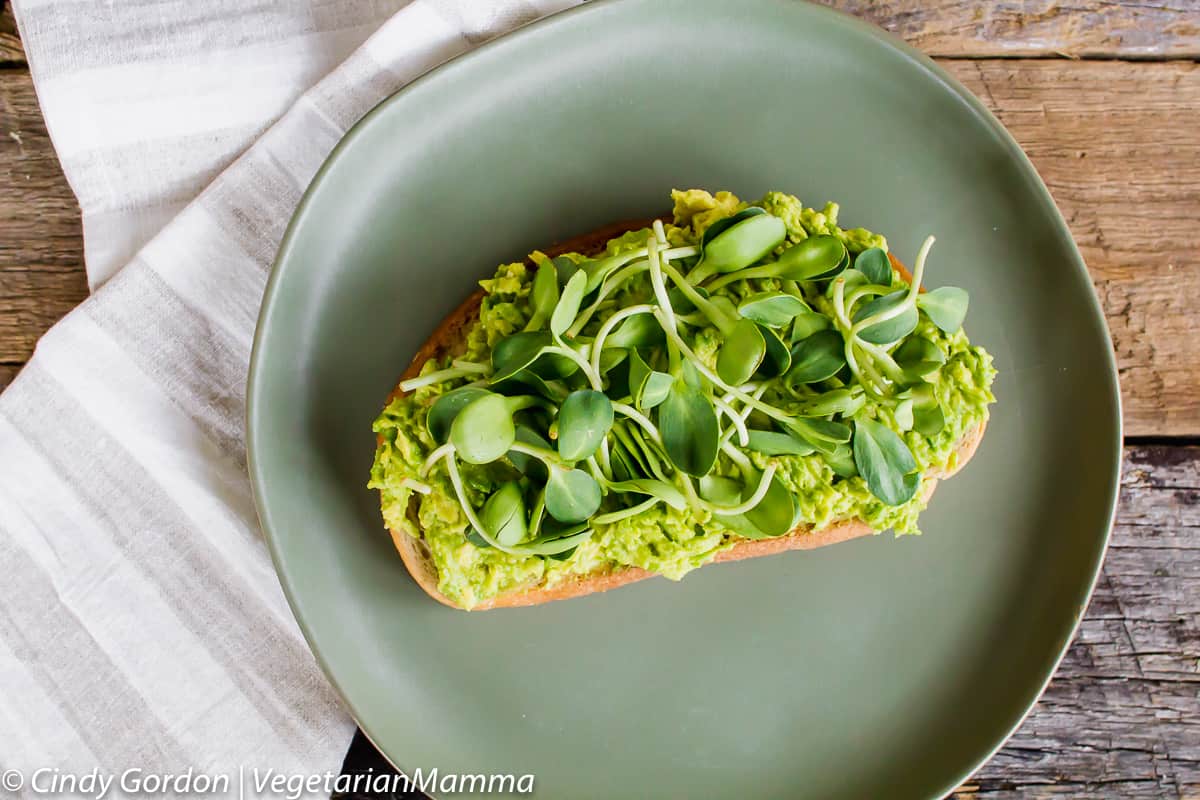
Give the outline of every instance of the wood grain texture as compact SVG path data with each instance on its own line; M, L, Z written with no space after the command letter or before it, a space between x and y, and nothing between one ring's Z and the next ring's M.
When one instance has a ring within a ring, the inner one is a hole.
M25 56L20 42L12 9L7 4L0 0L0 66L17 66L25 64Z
M1065 56L1073 58L1116 58L1137 59L1194 58L1200 55L1200 14L1195 0L1075 0L1067 4L1052 0L1005 0L1001 3L958 0L817 0L874 22L931 55L960 57Z
M1006 746L961 789L955 796L999 800L1049 797L1200 798L1200 447L1130 447L1125 450L1120 510L1103 571L1079 633L1043 698Z
M26 361L40 335L88 295L83 263L81 229L78 205L65 180L46 131L27 70L0 70L0 363L17 364Z
M1200 57L1200 17L1194 0L1076 0L1068 5L1051 0L1007 0L1003 2L973 2L958 0L820 0L817 1L874 22L931 55L962 57L1064 56L1074 58L1183 59ZM10 7L0 12L0 64L25 63Z
M994 111L1029 155L1045 181L1068 222L1090 270L1106 312L1120 367L1127 435L1200 435L1200 367L1194 337L1196 308L1200 308L1200 137L1195 126L1200 105L1200 64L1177 62L1139 64L1115 61L944 60L943 64Z

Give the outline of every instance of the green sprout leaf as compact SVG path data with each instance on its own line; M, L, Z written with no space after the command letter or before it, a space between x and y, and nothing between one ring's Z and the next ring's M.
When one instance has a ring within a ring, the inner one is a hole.
M767 346L762 329L755 323L747 319L737 321L728 331L717 358L716 369L718 375L725 383L736 386L746 382L752 377L762 363L767 351Z
M637 350L630 350L629 389L636 408L648 410L662 403L670 392L674 380L670 374L652 370Z
M607 486L611 491L647 495L663 501L668 505L678 510L686 510L688 504L686 498L678 488L666 482L650 479L633 479L611 483Z
M917 296L917 306L926 313L938 328L947 333L955 333L961 328L967 312L969 303L969 295L965 290L955 287L941 287Z
M705 230L701 240L701 246L702 250L720 234L737 224L752 217L767 214L766 209L755 206L750 206L728 217L721 218L708 226Z
M858 255L854 262L854 268L863 274L871 284L881 285L886 287L892 284L893 277L892 268L888 256L881 248L874 247L864 251Z
M449 438L460 458L470 464L484 464L498 459L505 455L516 440L516 432L509 403L505 397L496 394L489 393L475 399L462 408L451 424Z
M760 208L759 213L744 216L733 224L720 228L715 235L710 235L716 223L707 230L704 239L702 259L697 269L703 276L740 270L760 260L785 241L787 232L784 222L777 217L763 212ZM699 283L700 277L693 281ZM738 216L747 214L742 212Z
M787 345L781 340L776 332L767 327L759 324L765 347L764 358L755 374L759 377L772 378L782 375L791 368L791 353Z
M650 313L632 315L620 323L612 333L607 336L603 343L605 348L624 348L649 347L661 344L665 338L664 332L655 317Z
M804 301L788 293L779 291L771 291L750 295L737 306L737 312L743 317L769 327L782 327L799 315L812 312Z
M712 404L701 392L681 380L676 380L670 392L658 409L658 424L666 454L674 466L690 476L699 477L708 473L715 463L719 447L720 427Z
M915 306L909 305L902 313L890 319L869 325L861 330L858 335L862 340L876 344L888 344L898 341L913 332L918 322L918 313ZM867 320L875 315L908 303L908 290L904 289L878 297L863 306L854 316L854 323Z
M602 495L600 486L591 475L579 469L552 468L546 483L545 507L547 512L556 520L566 523L581 523L593 515L599 508Z
M773 267L774 276L785 280L808 281L828 280L835 277L848 267L848 252L840 239L830 235L816 235L805 239L783 252L778 261Z
M836 475L845 478L855 477L859 474L855 464L853 450L849 444L842 443L837 445L831 452L822 455Z
M941 432L945 425L945 417L940 407L934 406L930 408L914 408L912 426L914 430L925 436L934 436Z
M919 488L921 477L912 453L902 439L895 432L878 422L864 417L856 420L853 441L854 462L872 494L887 505L895 506L903 504L915 496Z
M767 492L759 503L743 515L750 523L766 537L777 537L788 533L794 528L799 512L794 495L776 475L772 477Z
M526 329L528 331L539 330L552 313L559 299L558 271L552 261L544 261L539 266L533 282L531 293L531 302L533 313Z
M815 448L808 443L788 433L750 429L748 433L748 449L771 456L784 455L807 455L815 452Z
M515 480L504 484L487 499L478 517L494 540L505 546L515 546L526 537L528 525L524 500L520 486Z
M546 466L539 458L527 454L509 450L506 457L518 471L537 480L544 480L546 476ZM550 443L535 430L526 425L516 425L516 441L524 444L531 445L547 450L553 449Z
M841 333L835 330L821 330L794 345L791 351L792 366L786 376L786 381L791 385L811 383L825 380L834 376L846 365L845 352L845 341Z
M858 387L836 389L802 400L795 409L795 413L803 417L822 417L837 414L850 418L862 408L866 400L864 392Z
M565 460L574 462L585 459L593 454L610 431L614 420L614 413L611 401L603 393L588 389L572 392L563 402L558 413L558 452Z
M541 555L561 560L569 556L578 545L590 538L593 532L586 522L577 523L569 525L555 525L548 521L545 527L547 533L519 547L522 554Z
M816 450L824 454L832 454L839 445L850 440L851 436L851 430L849 426L842 423L825 420L818 418L804 418L798 417L791 420L786 426L791 433L812 445Z
M910 383L916 382L938 370L945 362L945 356L942 350L932 342L920 336L912 336L904 341L892 354L894 359Z
M778 478L774 476L763 499L751 510L743 514L734 515L714 514L714 518L721 524L744 538L753 539L773 538L790 532L794 526L798 512L793 495ZM716 505L729 506L737 505L750 490L734 479L716 475L707 475L699 480L700 497Z
M433 440L439 445L444 444L449 437L451 425L460 412L471 402L483 396L490 394L487 390L476 387L466 387L448 392L438 397L428 411L426 422L427 431Z
M798 315L794 318L791 330L790 341L793 345L811 336L819 331L831 328L831 322L829 318L816 312L809 311Z
M550 319L550 330L556 336L561 336L573 323L578 313L586 290L587 276L581 271L573 275L563 289L561 297L555 307Z

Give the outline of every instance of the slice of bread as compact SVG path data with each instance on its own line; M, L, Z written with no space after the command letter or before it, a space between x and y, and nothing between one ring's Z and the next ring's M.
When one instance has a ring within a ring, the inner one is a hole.
M552 587L532 585L477 604L472 610L533 605L600 592L652 577L656 574L636 567L620 567L613 570L590 574L568 576ZM804 523L785 536L759 540L743 540L715 556L714 562L735 561L794 550L809 549L837 543L875 532L868 524L859 519L847 519L815 532ZM462 352L466 329L477 320L483 293L481 288L472 294L442 322L417 352L400 381L415 377L429 359L457 355ZM437 569L420 533L415 498L411 503L405 524L401 528L390 530L394 544L408 570L424 591L443 604L456 608L462 608L439 591ZM649 227L653 218L616 223L556 245L544 252L551 257L569 252L591 255L602 252L609 240L629 231ZM984 424L966 433L959 443L955 470L937 474L926 474L922 483L923 499L927 501L939 479L948 477L963 466L973 455L984 433ZM890 253L891 264L908 281L912 274ZM404 393L397 387L389 397L388 402Z

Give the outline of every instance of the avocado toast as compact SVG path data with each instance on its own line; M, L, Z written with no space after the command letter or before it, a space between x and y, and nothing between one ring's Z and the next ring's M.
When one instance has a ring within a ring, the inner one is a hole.
M749 206L728 192L675 191L672 218L613 225L501 268L438 327L417 354L375 425L378 443L370 485L380 491L384 520L411 575L437 601L465 609L535 604L600 591L657 574L676 579L706 563L820 546L887 529L910 534L937 481L959 469L973 454L986 426L994 373L988 353L970 344L961 328L968 304L965 291L948 287L917 293L932 240L926 241L909 276L877 234L838 227L836 204L817 211L778 191Z

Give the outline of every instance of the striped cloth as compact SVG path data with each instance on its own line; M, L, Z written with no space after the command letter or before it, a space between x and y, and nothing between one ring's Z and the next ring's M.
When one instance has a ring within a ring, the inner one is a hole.
M64 770L235 773L242 766L305 774L337 769L354 728L306 647L281 592L257 523L246 471L243 431L246 374L258 307L275 250L300 195L333 145L375 103L425 70L480 41L577 0L319 0L310 4L283 0L145 0L110 4L84 0L24 0L15 6L47 124L83 210L90 279L102 288L43 337L32 360L0 397L0 635L0 768Z

